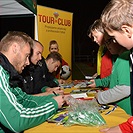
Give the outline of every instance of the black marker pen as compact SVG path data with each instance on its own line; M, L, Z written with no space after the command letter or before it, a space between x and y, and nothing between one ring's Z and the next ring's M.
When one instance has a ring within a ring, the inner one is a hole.
M53 91L53 93L56 97L58 95Z

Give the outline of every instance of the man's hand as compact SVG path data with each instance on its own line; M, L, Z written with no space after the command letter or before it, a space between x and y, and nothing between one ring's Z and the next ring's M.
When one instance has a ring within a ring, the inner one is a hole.
M66 81L62 79L58 79L59 84L64 84Z
M88 85L88 87L95 88L96 87L95 80L93 79L89 81L92 83Z
M64 103L65 103L64 96L65 95L61 95L59 96L53 97L56 101L58 104L58 108L61 108Z
M55 87L51 89L53 90L51 91L53 91L57 94L63 95L64 94L64 90L59 87Z
M59 87L55 87L51 88L48 88L45 90L51 94L52 93L53 95L53 90L56 94L60 94L60 95L64 94L64 90Z

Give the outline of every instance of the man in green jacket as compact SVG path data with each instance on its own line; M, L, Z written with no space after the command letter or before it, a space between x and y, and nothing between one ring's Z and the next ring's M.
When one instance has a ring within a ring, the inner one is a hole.
M29 65L29 58L33 41L30 36L22 32L14 31L10 31L3 37L0 43L0 52L1 50L0 57L0 133L15 132L20 132L38 125L44 122L52 115L56 112L58 108L61 108L65 101L64 100L64 96L62 95L58 96L54 96L53 94L46 96L36 96L28 95L24 92L18 87L18 83L16 79L20 79L19 82L22 78L20 75L25 66Z

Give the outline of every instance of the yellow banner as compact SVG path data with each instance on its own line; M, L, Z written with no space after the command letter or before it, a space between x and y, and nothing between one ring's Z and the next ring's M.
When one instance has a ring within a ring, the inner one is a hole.
M56 40L59 46L59 52L62 56L63 58L69 65L71 67L72 49L72 21L73 13L68 12L56 9L43 6L38 5L37 8L38 26L38 39L44 46L44 51L43 56L46 57L49 53L49 42L52 40Z

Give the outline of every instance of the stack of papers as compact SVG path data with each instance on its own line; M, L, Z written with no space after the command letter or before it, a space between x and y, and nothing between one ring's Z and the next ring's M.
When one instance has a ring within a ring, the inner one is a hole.
M87 98L88 97L86 93L80 93L78 94L72 94L70 95L74 98Z
M69 94L74 98L81 99L90 99L94 98L96 93L98 93L94 90L88 90L87 92L77 93L74 92L74 94L72 90L72 93Z

